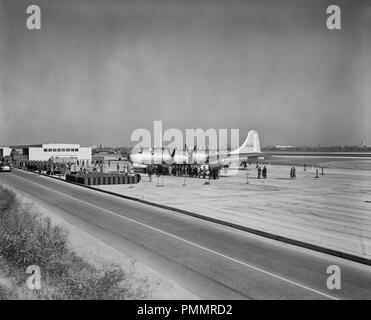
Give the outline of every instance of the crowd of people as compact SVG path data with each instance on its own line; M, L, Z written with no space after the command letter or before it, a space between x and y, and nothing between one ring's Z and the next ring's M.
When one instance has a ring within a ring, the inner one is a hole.
M74 162L58 163L51 160L45 161L35 161L23 160L16 163L15 164L18 168L30 170L51 175L63 175L73 173L80 173L84 174L92 172L104 173L105 171L103 162L88 163L83 160ZM154 175L158 176L163 175L168 175L184 177L219 179L220 175L220 168L217 166L182 165L149 165L143 172L148 174L150 179ZM117 173L121 173L128 174L133 172L130 163L120 163L118 162L113 164L116 168ZM257 175L257 179L267 179L268 175L268 169L266 165L262 166L256 163ZM293 165L290 169L290 180L296 179L296 169ZM308 166L304 163L304 172ZM112 163L108 163L109 168Z
M55 163L51 160L47 161L38 161L22 160L17 163L17 167L21 169L25 169L33 171L36 171L40 173L45 173L49 175L54 175L58 174L63 175L70 173L72 168L72 164L68 163Z
M22 160L17 162L16 166L19 168L24 169L35 171L40 173L44 173L50 175L63 175L72 173L76 174L85 174L90 172L97 173L103 173L106 171L105 166L102 162L97 161L92 163L83 160L81 161L78 160L74 162L66 161L68 162L54 162L53 160L43 161ZM117 173L130 174L130 164L126 164L120 165L118 162L116 166ZM110 162L108 165L111 166Z
M149 165L144 172L149 175L150 179L152 175L169 175L187 177L200 178L219 179L220 175L220 171L219 167L215 166L211 167L203 166L191 165L187 165L174 165L170 166L156 165Z
M258 179L262 179L261 178L265 180L266 178L267 180L267 167L265 166L263 166L263 168L257 164Z
M296 169L294 166L290 168L290 179L296 179Z
M258 179L267 179L267 168L264 164L263 168L257 164L256 166L258 175L257 178ZM291 168L290 166L290 179L296 179L296 169L293 165ZM304 166L304 170L306 170L306 163Z

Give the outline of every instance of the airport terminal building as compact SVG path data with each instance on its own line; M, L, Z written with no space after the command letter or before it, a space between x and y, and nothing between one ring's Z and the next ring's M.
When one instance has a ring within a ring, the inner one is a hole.
M9 147L0 147L0 159L4 157L9 157L11 153L11 150L13 150Z
M10 155L10 150L12 150L14 159L19 160L41 161L45 161L52 160L56 162L76 162L77 160L86 162L91 163L92 155L92 147L82 147L78 144L50 143L47 144L27 145L10 146L8 147L2 147L0 153Z

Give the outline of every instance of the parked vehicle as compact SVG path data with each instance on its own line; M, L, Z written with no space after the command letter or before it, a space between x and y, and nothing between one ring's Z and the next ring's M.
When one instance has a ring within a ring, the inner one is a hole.
M11 172L11 166L8 164L4 164L0 165L0 172Z

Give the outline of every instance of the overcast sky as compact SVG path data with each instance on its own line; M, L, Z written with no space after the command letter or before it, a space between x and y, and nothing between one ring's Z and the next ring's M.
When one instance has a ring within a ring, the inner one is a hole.
M342 30L331 31L326 28L326 8L334 1L272 0L237 1L157 0L134 1L92 0L88 1L56 0L34 1L0 0L0 145L51 142L74 142L83 144L134 145L130 140L131 132L137 128L152 128L154 120L162 120L165 128L239 128L241 140L251 128L259 131L262 145L289 144L293 145L314 144L358 144L365 140L371 145L371 35L371 6L359 0L335 1L342 10ZM37 3L42 9L42 29L37 31L26 30L26 6Z

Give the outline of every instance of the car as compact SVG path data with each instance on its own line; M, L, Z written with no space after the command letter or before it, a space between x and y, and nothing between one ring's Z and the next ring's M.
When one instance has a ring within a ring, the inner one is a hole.
M11 172L11 168L10 165L6 164L4 164L0 166L0 172Z

